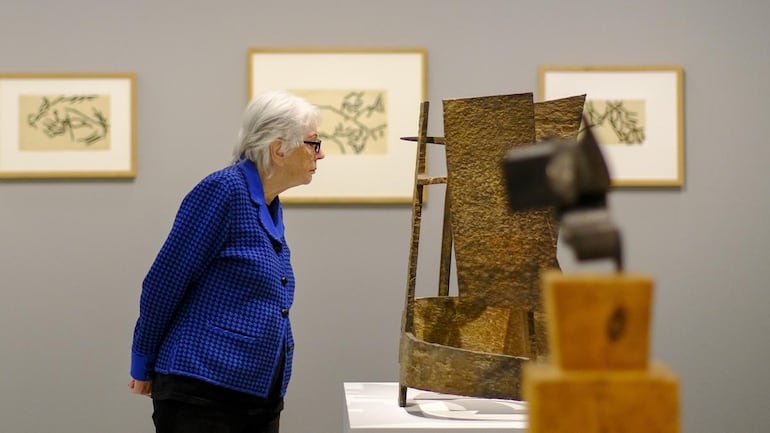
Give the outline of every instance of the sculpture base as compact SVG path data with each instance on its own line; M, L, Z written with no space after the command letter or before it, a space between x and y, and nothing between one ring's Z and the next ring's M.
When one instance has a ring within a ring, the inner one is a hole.
M525 366L523 380L524 394L529 406L529 433L573 433L577 431L584 433L618 432L629 433L679 433L678 381L675 375L663 365L653 363L648 370L600 372L596 371L563 371L552 365L540 364L529 364Z
M443 393L477 397L496 398L519 400L521 396L521 366L530 360L526 358L462 349L418 340L412 333L403 333L401 337L400 350L400 382L401 386ZM403 406L405 402L402 394L399 398L399 404Z
M559 367L565 370L643 370L647 368L649 357L650 324L653 283L649 276L623 273L615 274L564 274L554 271L544 273L542 282L548 326L549 345L553 361Z
M527 424L526 403L513 400L484 399L436 393L412 389L408 391L406 407L400 407L395 403L399 385L394 382L346 382L344 386L345 396L344 433L416 433L420 432L441 433L472 433L476 432L525 433Z

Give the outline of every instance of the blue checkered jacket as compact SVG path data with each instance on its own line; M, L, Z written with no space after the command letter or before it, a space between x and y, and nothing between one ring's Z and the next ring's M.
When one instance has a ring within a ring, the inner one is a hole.
M224 387L266 398L283 349L287 352L280 395L285 394L292 370L293 340L288 314L293 301L295 282L290 260L290 252L285 240L280 201L276 199L272 206L266 206L262 185L256 167L250 161L243 161L207 176L184 198L169 235L143 281L139 315L135 328L132 349L131 377L140 380L150 380L153 372L191 376Z

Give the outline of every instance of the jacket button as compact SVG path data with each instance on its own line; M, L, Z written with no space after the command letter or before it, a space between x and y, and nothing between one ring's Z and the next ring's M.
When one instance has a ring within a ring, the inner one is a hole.
M288 279L284 276L285 277L281 277L281 284L284 286L286 286L288 282Z
M278 243L274 243L274 249L276 253L280 254L282 247L282 245Z
M289 310L287 309L282 309L281 311L281 315L284 317L288 317L289 313Z

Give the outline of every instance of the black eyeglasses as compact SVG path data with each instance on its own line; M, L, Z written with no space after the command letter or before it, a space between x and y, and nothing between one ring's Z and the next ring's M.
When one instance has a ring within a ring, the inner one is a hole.
M316 141L303 141L303 143L309 145L313 146L314 151L316 154L320 153L320 152L322 141L320 140Z

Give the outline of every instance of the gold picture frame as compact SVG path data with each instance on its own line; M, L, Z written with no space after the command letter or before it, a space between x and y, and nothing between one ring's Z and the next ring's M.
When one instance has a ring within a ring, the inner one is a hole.
M541 100L549 100L577 94L586 94L585 115L599 141L612 178L612 185L620 187L680 187L684 185L683 79L683 70L681 66L539 66L539 88Z
M412 203L416 148L415 143L402 141L399 137L415 135L418 125L420 103L426 99L427 52L422 48L275 48L255 47L248 50L248 96L250 101L257 92L270 89L284 89L303 97L321 108L320 137L326 157L318 165L318 172L310 184L288 190L280 195L284 203Z
M132 178L136 177L135 74L131 73L0 73L0 179L58 178Z

